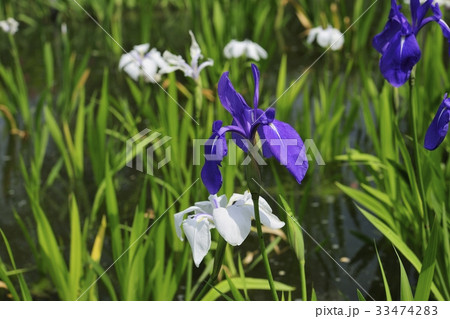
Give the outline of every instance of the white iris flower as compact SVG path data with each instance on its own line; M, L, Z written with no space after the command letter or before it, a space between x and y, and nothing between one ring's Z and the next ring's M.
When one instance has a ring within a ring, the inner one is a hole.
M211 235L210 230L215 227L221 236L230 244L234 246L240 245L247 237L250 232L251 226L251 220L254 219L254 208L252 199L250 194L247 190L244 194L233 194L228 202L225 194L221 196L213 195L209 195L209 201L196 202L195 205L190 207L185 210L174 215L176 232L178 237L183 240L181 226L191 246L194 262L197 268L208 252L211 245ZM264 198L260 197L259 204L261 223L266 226L273 229L278 229L284 227L284 222L280 221L272 212L271 208ZM185 219L184 216L189 213L193 213Z
M266 51L260 45L247 39L243 41L232 40L225 46L224 50L224 54L227 59L236 58L243 56L245 56L255 61L259 61L261 58L266 59L268 55Z
M319 45L324 48L327 48L331 46L331 50L335 51L340 50L343 46L344 42L344 38L342 33L337 29L329 26L325 29L321 28L323 27L318 27L310 29L307 39L307 43L311 44L315 39Z
M6 20L0 21L0 29L1 29L6 33L13 35L18 31L19 24L15 19L11 18L7 18Z
M183 71L185 76L193 78L195 80L197 80L201 71L208 66L212 66L214 63L212 59L208 59L204 62L199 65L199 60L203 58L200 47L199 46L192 31L188 31L191 37L192 44L191 42L190 52L191 62L189 65L180 55L175 55L168 51L164 51L163 57L166 63L166 67L160 73L170 73L176 70L180 70Z
M123 55L122 56L119 62L119 69L123 69L133 80L138 81L139 77L143 77L145 81L155 83L160 81L161 77L161 69L166 68L167 64L162 57L160 52L155 48L154 48L149 51L150 45L146 43L140 45L134 46L132 51Z

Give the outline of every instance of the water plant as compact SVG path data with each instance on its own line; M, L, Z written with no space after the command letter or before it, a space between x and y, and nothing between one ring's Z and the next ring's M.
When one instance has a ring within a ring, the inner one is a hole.
M449 221L449 146L445 138L448 128L448 55L448 11L442 10L445 1L412 1L400 8L400 2L351 0L315 1L298 0L198 1L191 0L135 1L7 1L0 3L0 207L0 300L434 300L450 300Z

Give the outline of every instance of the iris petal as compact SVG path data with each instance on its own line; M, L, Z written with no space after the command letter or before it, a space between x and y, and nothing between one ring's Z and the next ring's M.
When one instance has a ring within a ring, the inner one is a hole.
M214 132L208 140L204 147L205 157L205 163L202 169L201 173L201 177L203 182L205 186L208 190L210 194L216 194L221 187L222 183L222 176L219 167L220 166L224 156L226 156L227 152L227 147L226 140L224 136L217 133L221 130L222 121L216 121L213 125L213 132Z
M439 25L442 31L443 35L447 40L449 44L449 56L450 54L450 28L446 22L442 19L442 14L439 7L438 3L434 4L436 5L431 6L431 8L433 12L433 16L426 19L431 19L437 22Z
M238 133L241 137L247 135L239 126L233 125L221 127L223 121L215 121L213 124L213 133L204 147L205 153L205 163L201 172L201 177L204 184L210 193L211 194L216 194L221 187L222 183L222 176L219 168L223 159L227 154L227 145L225 135L228 132Z
M250 232L251 226L251 210L244 207L238 207L233 205L226 208L221 207L214 210L213 215L215 225L217 229L220 234L229 244L234 246L239 245L245 240Z
M260 196L258 202L261 222L263 225L272 229L278 229L282 228L285 224L284 222L280 221L278 217L272 213L272 209L264 198ZM252 218L255 218L253 200L252 202L251 196L242 196L247 198L245 206L247 206L251 213ZM237 205L243 205L238 202Z
M414 66L421 59L421 52L415 36L411 34L405 37L401 36L398 34L393 41L389 44L380 60L380 68L381 72L387 81L393 86L398 87L404 84L409 79L411 71Z
M254 92L254 108L257 109L259 101L259 85L260 73L256 65L252 64L251 64L254 81L254 87L255 85Z
M210 161L206 161L202 169L201 174L202 181L205 186L210 194L215 194L219 191L221 187L223 182L222 175L220 171L219 166L215 163Z
M307 161L303 142L297 132L289 124L276 120L274 120L270 125L262 125L258 128L258 132L261 138L267 140L263 145L263 155L268 158L273 156L283 165L285 165L288 170L296 179L298 183L301 183L305 175L308 168L308 163Z
M202 56L201 51L201 50L198 44L192 31L190 30L189 29L189 33L191 37L191 44L190 51L191 61L191 65L194 69L198 64L198 60L204 57Z
M208 60L200 64L197 71L196 70L196 75L198 79L199 74L205 67L212 66L214 65L214 61L212 59L208 59Z
M448 131L448 126L450 119L450 98L446 99L447 95L446 95L437 112L427 131L425 136L424 147L429 150L433 150L437 148L443 141Z
M410 0L411 15L412 19L413 25L416 23L417 19L417 11L420 6L420 1L418 0Z
M260 125L268 125L274 121L275 117L275 109L271 107L270 106L267 110L263 111L259 109L255 111L256 117L256 119L252 121L251 132L251 136L253 136L255 132Z
M245 102L239 95L239 94L234 88L228 76L228 72L225 72L221 77L218 84L218 93L221 103L226 110L230 113L240 126L245 127L246 122L244 116L245 109L249 107Z
M208 198L211 204L214 208L214 209L220 207L226 207L227 205L227 198L225 194L224 194L220 196L214 195L210 195ZM212 215L212 212L211 213Z
M446 22L441 19L438 21L437 21L441 28L443 34L445 38L446 38L449 45L449 56L450 54L450 29Z
M210 223L207 219L202 219L198 220L195 218L187 218L183 223L183 229L191 247L193 255L194 263L198 267L201 262L208 252L210 248L211 244Z
M417 31L421 28L422 22L431 6L433 2L433 0L428 0L424 3L421 6L419 0L413 0L415 1L411 1L411 8L412 20L413 28Z
M401 29L401 25L398 21L394 20L389 20L386 25L383 31L374 37L372 43L374 47L379 53L383 54L386 49L386 48L392 39Z
M296 180L300 183L304 176L308 167L302 141L299 136L292 127L285 123L274 120L275 114L275 110L270 108L264 112L256 108L250 108L244 99L234 88L228 76L228 72L225 72L219 81L218 88L219 99L226 110L230 112L233 117L232 125L223 127L221 121L216 121L213 126L213 134L210 138L211 143L208 145L214 145L217 141L221 141L224 151L218 154L214 147L205 145L205 157L216 153L216 158L207 158L201 173L202 180L210 194L216 194L222 185L222 176L220 172L219 167L223 158L226 154L226 142L224 136L226 132L236 133L232 135L237 145L246 152L248 151L247 142L253 143L257 131L259 132L262 139L271 138L280 142L277 150L269 146L263 146L263 152L265 156L269 157L274 155L282 164L286 165L289 171L295 176ZM280 148L283 144L284 138L293 139L296 145L291 147L287 161L282 161L281 155L284 154ZM255 84L255 92L254 103L257 107L259 100L259 71L256 65L252 64L252 68Z
M188 213L201 210L201 208L197 206L192 206L186 209L181 212L177 213L174 215L175 227L176 233L178 237L182 242L183 240L181 229L181 224L182 226L184 216Z
M232 133L232 141L241 149L246 153L248 152L248 148L247 146L249 142L248 143L248 139L247 139L241 135L240 134Z
M260 216L261 222L263 225L272 229L278 229L282 228L285 224L284 222L280 221L278 217L271 212L271 210L269 211L261 208L261 201L262 199L261 196L259 200L260 204Z
M421 5L419 0L411 0L410 4L412 20L412 26L408 21L404 15L400 12L400 7L395 0L391 0L391 9L388 21L383 31L374 37L373 41L373 45L376 50L382 54L380 61L380 69L383 75L389 83L396 87L403 85L409 79L411 71L415 64L420 60L421 54L416 38L417 34L423 26L432 21L437 21L440 25L446 38L450 39L450 28L440 19L441 15L438 4L433 5L433 0L427 0ZM430 7L435 15L426 17Z

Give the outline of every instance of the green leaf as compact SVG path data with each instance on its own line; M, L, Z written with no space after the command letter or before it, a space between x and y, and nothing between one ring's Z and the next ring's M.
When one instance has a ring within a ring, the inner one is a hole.
M240 254L238 256L238 263L239 275L241 279L244 283L243 291L244 291L245 300L250 300L249 296L248 295L247 287L245 285L245 273L242 262Z
M5 282L5 283L13 298L13 300L19 301L21 300L19 295L16 290L8 275L7 274L7 270L5 266L0 259L0 279Z
M20 300L13 286L6 273L6 269L2 263L0 258L0 278L5 281L15 300ZM22 297L24 301L28 301L32 300L31 295L22 273L20 273L16 276L18 276L19 283L22 293ZM0 232L2 236L12 265L14 270L17 270L16 266L15 261L9 242L6 237L6 236L1 228Z
M417 286L414 299L416 301L428 301L429 299L430 292L433 279L436 262L436 255L437 253L441 230L440 228L438 215L436 214L433 226L431 232L430 239L427 246L421 268Z
M391 241L394 245L413 265L416 269L420 268L421 264L418 258L413 252L403 241L400 237L396 234L385 224L367 211L357 205L358 208L365 217L386 237Z
M360 301L366 301L366 300L358 288L357 290L357 294L359 302Z
M33 213L37 226L37 237L38 241L44 268L48 273L57 289L60 298L64 300L68 300L72 297L68 285L69 272L58 243L57 239L44 211L42 209L38 201L35 197L36 195L27 188L28 195L29 195Z
M400 269L400 300L403 301L413 301L413 297L410 285L407 274L405 270L400 257L396 251L397 256L399 261Z
M106 186L105 193L105 197L107 212L107 221L110 229L111 235L113 258L117 261L115 265L119 279L120 280L125 280L124 276L125 272L124 267L129 255L126 255L118 260L117 260L124 250L123 247L123 240L121 232L119 217L119 209L117 201L116 194L114 186L112 173L110 168L109 159L107 159L105 169L105 182Z
M71 228L70 261L69 286L71 291L72 296L71 300L75 300L78 298L79 290L79 286L80 280L82 276L83 262L83 246L80 223L78 205L77 207L76 199L74 195L72 195L71 202L70 216L71 220Z
M317 301L317 296L314 288L312 288L311 295L311 301Z
M422 266L420 261L410 248L403 242L401 238L382 222L377 218L368 212L357 205L358 208L365 217L393 244L406 258L413 266L419 272ZM444 300L444 298L433 282L431 289L437 300Z
M46 108L45 106L44 111L46 122L53 139L59 150L64 160L67 172L70 178L73 178L74 174L72 165L68 151L67 151L62 132L57 123L53 115L47 106Z
M392 299L389 286L384 270L380 257L378 251L377 247L375 244L375 249L377 257L379 263L380 269L382 276L385 289L386 296L386 300L388 301L392 301Z
M49 88L53 86L54 80L54 60L51 45L51 43L47 42L46 42L43 47L44 51L44 62L46 73L47 87Z
M230 290L232 294L235 299L235 300L239 301L243 301L245 300L241 293L239 291L236 287L232 280L227 275L224 271L225 277L229 285L230 289ZM245 286L245 279L244 281L243 280Z
M280 198L284 207L285 211L287 215L286 217L286 221L288 232L288 238L291 245L298 259L301 263L305 263L305 256L304 241L301 227L300 225L294 216L289 206L284 198L280 194Z
M389 225L390 229L394 227L394 221L390 212L385 206L376 199L369 195L361 191L345 186L337 181L336 185L346 194L361 205L365 207L370 211L374 213L385 222Z
M95 272L99 277L99 278L103 283L108 292L108 294L111 298L113 302L118 300L114 287L115 288L116 285L114 285L109 277L109 276L101 266L96 262L89 258L88 257L88 262L92 267ZM89 286L85 287L83 293L86 293L88 289L93 289L92 285L97 284L94 282L87 282Z
M302 289L302 298L305 302L307 299L306 281L305 272L305 266L306 262L305 259L305 255L304 240L301 226L294 216L289 206L284 198L280 195L281 200L287 215L285 219L286 219L288 239L290 244L294 251L299 261L300 269L300 273Z
M270 290L269 284L267 279L252 278L247 277L244 281L240 278L230 278L234 286L238 289L244 289L245 286L249 290ZM221 296L221 294L225 294L230 291L230 286L227 281L222 281L213 287L202 299L204 301L211 301L215 300ZM295 289L294 287L275 281L274 283L276 291L294 291Z

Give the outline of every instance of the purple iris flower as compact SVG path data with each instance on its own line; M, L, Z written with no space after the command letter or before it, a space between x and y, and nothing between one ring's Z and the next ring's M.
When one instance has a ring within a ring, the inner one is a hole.
M398 87L402 85L409 79L412 69L421 58L421 52L416 37L418 32L428 23L434 21L439 23L445 37L450 41L450 29L447 24L443 21L441 12L437 3L433 4L433 0L428 0L421 5L419 0L411 0L410 4L412 20L412 25L400 11L401 6L397 5L396 0L391 0L391 9L388 20L383 31L374 37L373 41L373 45L378 52L382 54L380 61L380 68L381 72L387 81L393 86ZM431 7L432 15L427 17L425 16Z
M447 98L447 94L445 94L444 99L439 108L425 135L424 147L429 150L433 150L437 148L441 144L445 137L448 131L448 127L450 120L450 98Z
M257 132L262 143L262 152L264 157L269 158L273 156L282 164L286 166L288 170L296 179L299 184L305 176L308 166L303 143L297 132L288 124L275 119L275 109L269 108L265 111L258 109L259 95L259 84L260 74L258 68L252 63L252 69L255 86L253 103L254 108L250 107L241 95L234 88L226 71L221 77L218 84L218 93L222 106L234 117L231 125L222 127L222 121L215 121L212 128L213 133L205 146L205 162L201 174L202 180L210 194L216 194L222 186L222 176L219 168L223 159L227 154L227 147L225 133L231 132L234 142L245 152L254 152L255 137Z

